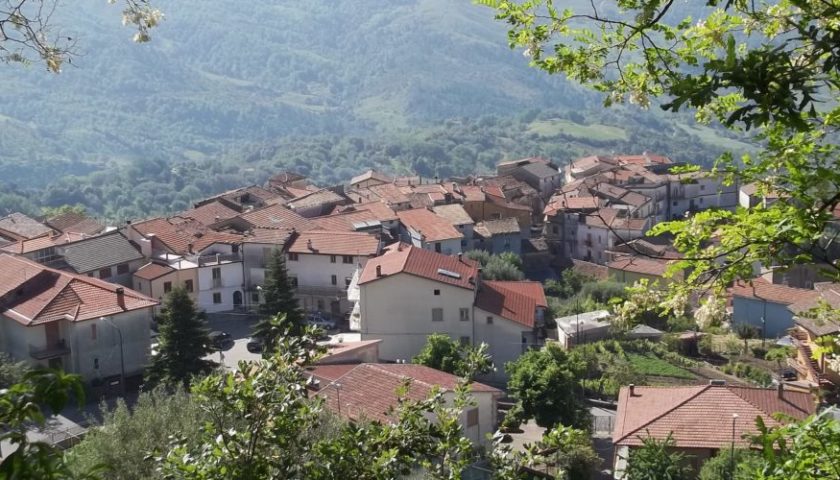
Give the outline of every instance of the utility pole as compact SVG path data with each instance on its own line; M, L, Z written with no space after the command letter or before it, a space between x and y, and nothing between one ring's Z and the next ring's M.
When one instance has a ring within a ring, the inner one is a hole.
M735 462L734 454L735 442L735 431L736 421L738 417L738 413L732 413L732 435L731 439L730 460L729 476L729 480L734 480Z

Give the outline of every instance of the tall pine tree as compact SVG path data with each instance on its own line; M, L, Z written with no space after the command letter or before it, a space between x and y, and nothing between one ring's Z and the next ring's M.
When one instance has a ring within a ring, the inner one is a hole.
M197 311L195 305L185 289L179 287L173 289L166 297L159 322L160 328L158 353L153 359L147 374L147 381L152 384L177 384L188 385L193 376L207 373L217 365L204 357L213 351L202 312Z
M262 289L265 302L260 306L261 320L254 326L254 336L261 338L267 350L276 345L277 337L283 333L278 326L278 320L284 327L289 329L290 334L297 336L303 333L304 317L294 293L294 288L288 277L284 255L281 249L274 249L269 259L264 283Z

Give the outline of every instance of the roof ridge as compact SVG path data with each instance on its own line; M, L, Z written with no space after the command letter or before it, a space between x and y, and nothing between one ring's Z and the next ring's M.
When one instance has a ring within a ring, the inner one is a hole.
M60 291L47 302L38 310L30 317L30 323L40 316L44 311L56 301L56 299L64 293L73 281L72 277L69 279L67 279L66 283L62 286ZM59 279L63 280L67 278L63 275L59 275ZM74 291L72 293L78 298Z
M725 387L742 400L760 411L764 412L766 415L771 416L776 412L769 412L760 406L740 395L736 390L754 390L769 391L769 389L759 387L741 386L732 385ZM780 400L794 409L807 415L809 412L803 410L797 405L789 401L784 395ZM793 394L804 393L804 392L787 391L787 393Z
M382 363L363 363L361 366L367 365L376 370L401 379L402 380L409 379L412 384L416 383L431 389L437 387L446 392L451 390L441 385L432 384L408 375L400 374L381 367ZM433 370L437 370L424 365L416 364L410 363L412 364L391 364L400 366L409 365L419 368L427 368ZM447 374L447 372L441 372Z
M646 422L618 439L614 440L612 444L616 444L626 439L640 430L645 427L658 420L694 399L698 397L702 393L708 390L713 385L706 385L692 395L656 416ZM628 391L628 397L629 395L629 389Z

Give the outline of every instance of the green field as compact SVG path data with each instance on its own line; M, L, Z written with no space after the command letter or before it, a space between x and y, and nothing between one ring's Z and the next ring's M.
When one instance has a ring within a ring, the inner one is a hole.
M531 123L528 129L529 133L535 133L542 137L553 137L559 135L569 135L577 138L606 141L615 140L627 140L627 134L622 128L600 124L584 125L578 124L568 120L560 119L551 119L549 120L537 120Z
M656 357L651 354L645 354L629 353L627 356L635 372L647 376L653 376L668 377L684 379L694 379L695 377L691 372Z

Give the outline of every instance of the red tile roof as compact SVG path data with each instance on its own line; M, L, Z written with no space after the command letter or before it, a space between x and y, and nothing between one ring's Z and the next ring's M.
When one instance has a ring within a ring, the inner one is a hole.
M167 265L163 265L151 262L138 269L134 274L134 276L141 279L150 281L161 277L175 271L175 269Z
M190 253L190 244L193 252L198 252L215 243L241 243L242 235L225 232L219 232L212 230L192 219L183 219L179 217L168 219L158 218L132 224L133 228L145 236L152 234L171 252L184 255Z
M0 313L24 325L35 325L59 320L80 321L151 307L159 303L155 300L129 289L94 278L51 269L24 258L6 254L0 254L0 276L3 280L0 290ZM123 288L123 304L119 304L117 288Z
M739 448L750 447L750 440L741 438L743 434L757 435L755 419L760 416L769 427L781 424L770 415L779 412L800 420L815 412L814 400L809 393L784 391L781 399L777 390L745 387L707 385L687 387L635 387L633 396L629 396L629 387L624 387L620 390L613 441L617 445L639 446L648 435L662 440L670 433L678 448L716 448L728 447L732 441L732 429L733 414L737 414L735 442Z
M478 275L478 264L473 260L446 255L403 244L390 248L381 256L368 261L361 274L359 280L360 285L401 273L406 273L439 282L457 286L462 288L473 289ZM457 278L440 272L441 271L450 272L456 274ZM381 271L381 277L377 277L377 266Z
M528 327L534 327L537 307L547 308L547 301L540 283L527 281L520 282L510 281L483 281L480 287L476 299L476 306L485 311Z
M337 213L319 217L315 217L310 219L313 224L325 230L342 231L354 231L354 224L359 222L376 221L384 222L397 220L398 218L395 212L390 207L379 201L362 204L357 204L344 207Z
M15 212L0 219L0 231L8 232L13 240L36 238L50 233L52 229L46 225L24 214Z
M377 421L385 423L394 420L391 412L399 406L398 390L406 380L410 380L410 386L405 396L411 400L420 401L428 398L435 386L444 391L453 391L460 379L456 376L421 365L409 364L361 364L352 366L334 365L315 366L311 371L312 375L319 379L320 383L317 395L323 398L329 409L353 420L363 419ZM501 395L501 390L479 383L471 383L471 392Z
M372 179L378 181L382 183L392 183L394 179L380 172L371 169L364 173L354 177L350 180L350 185L355 185L364 181Z
M273 205L259 209L238 216L255 227L268 228L278 228L295 229L300 232L311 229L315 226L301 215L281 205Z
M451 239L458 239L463 238L463 234L458 231L449 221L424 208L413 209L397 212L401 223L407 227L419 233L426 238L423 240L432 242Z
M733 297L749 298L753 298L773 303L788 305L796 303L800 301L819 297L819 293L813 290L790 287L784 285L772 284L761 278L756 278L751 280L752 285L748 282L739 281L735 283L731 290Z
M60 232L70 232L80 234L94 235L103 231L105 227L94 220L82 214L74 212L67 212L53 217L47 220L46 224L52 228Z
M313 230L300 233L292 242L287 251L294 253L330 255L341 255L374 256L378 254L380 249L380 240L375 236L367 233L334 231Z
M211 225L215 223L235 217L240 213L224 205L217 200L183 212L179 214L180 217L191 218L204 225Z
M670 260L649 258L640 256L629 256L623 256L613 261L606 264L608 268L647 275L658 276L663 277L669 266Z
M242 240L243 243L251 243L268 244L280 246L285 246L293 234L292 230L280 228L253 228L245 233L245 235Z
M543 213L547 215L556 215L559 211L578 210L596 210L600 205L600 198L588 196L586 197L560 195L552 198L551 203L546 206Z
M21 254L25 254L52 247L63 245L82 240L86 238L91 238L91 236L79 233L71 233L69 232L56 235L47 235L7 245L0 249L12 253Z

